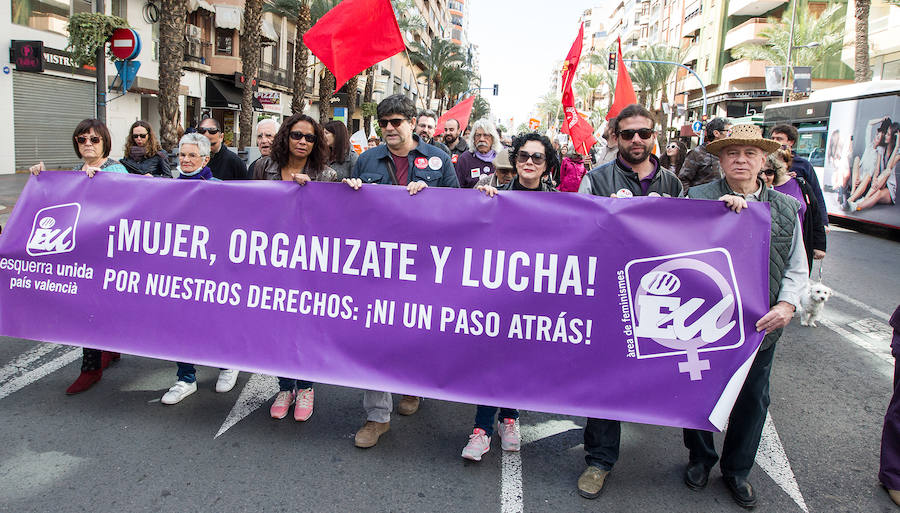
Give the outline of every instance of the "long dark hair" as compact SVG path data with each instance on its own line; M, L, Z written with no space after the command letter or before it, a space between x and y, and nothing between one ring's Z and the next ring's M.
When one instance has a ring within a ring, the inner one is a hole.
M667 144L676 144L678 148L678 152L674 158L674 159L670 157L664 149L660 158L660 165L671 170L676 174L678 174L684 162L687 151L686 145L680 141L674 140L670 140Z
M330 154L328 160L329 163L335 162L342 163L348 159L350 148L349 133L345 124L339 121L333 120L324 124L323 129L334 135L334 140L330 150Z
M327 146L324 141L324 133L321 126L311 117L301 113L296 113L284 121L275 136L270 156L280 167L284 167L288 163L290 156L290 132L295 124L302 121L308 122L313 128L316 140L312 149L307 159L307 167L315 171L320 171L326 167L327 151Z
M133 129L139 126L145 128L148 134L148 138L146 146L147 150L147 158L161 151L161 147L150 124L143 120L138 120L131 125L125 145L124 153L127 158L130 154L131 147L134 146Z

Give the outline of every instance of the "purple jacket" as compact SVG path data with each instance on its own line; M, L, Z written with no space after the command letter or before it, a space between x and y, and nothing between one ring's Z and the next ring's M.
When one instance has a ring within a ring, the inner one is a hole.
M471 151L465 151L459 154L455 167L459 183L461 188L474 188L482 175L494 173L495 170L493 162L489 163L485 162L480 159Z

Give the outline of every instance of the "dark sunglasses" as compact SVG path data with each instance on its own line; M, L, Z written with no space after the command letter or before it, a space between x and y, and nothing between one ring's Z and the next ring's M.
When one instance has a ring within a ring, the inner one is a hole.
M775 170L773 169L764 169L760 171L760 174L764 174L768 176L772 176L775 175Z
M530 154L528 152L520 150L516 155L516 159L518 163L526 163L530 158L535 165L542 165L545 161L545 156L543 153L537 152Z
M401 118L394 118L392 119L378 119L378 123L381 128L386 128L389 123L392 127L397 128L406 120Z
M137 133L132 135L132 138L135 139L142 138L140 139L147 138L149 134L137 134Z
M101 137L95 136L93 136L89 138L85 136L79 136L75 138L79 145L80 144L86 144L89 139L92 144L97 144L101 142Z
M298 131L291 131L289 135L292 140L298 141L304 138L307 142L312 143L316 142L317 138L316 134L312 133L306 134L302 132Z
M197 132L201 134L206 134L208 133L213 135L218 134L220 130L216 128L199 128L198 127Z
M617 135L621 137L626 140L632 140L635 134L639 135L641 139L645 140L651 138L655 130L648 128L642 128L637 130L633 129L628 129L617 131Z

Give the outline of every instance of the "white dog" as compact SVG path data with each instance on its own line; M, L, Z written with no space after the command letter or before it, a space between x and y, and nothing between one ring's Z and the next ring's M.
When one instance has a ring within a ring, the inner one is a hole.
M801 323L802 326L816 327L815 321L823 312L825 302L829 299L833 292L831 289L820 282L812 282L809 287L808 293L801 301L802 310Z

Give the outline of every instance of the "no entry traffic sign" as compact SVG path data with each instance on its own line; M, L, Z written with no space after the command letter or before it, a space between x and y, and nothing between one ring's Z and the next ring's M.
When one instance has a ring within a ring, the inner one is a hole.
M141 47L140 37L136 31L132 29L121 28L115 30L110 38L111 50L114 56L120 59L126 60L133 59L139 54Z

